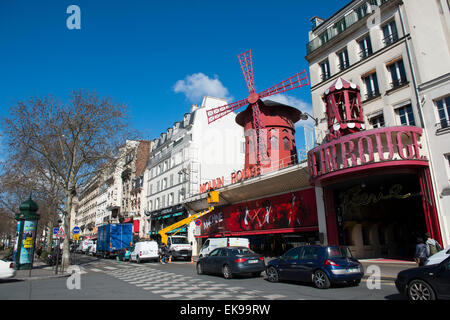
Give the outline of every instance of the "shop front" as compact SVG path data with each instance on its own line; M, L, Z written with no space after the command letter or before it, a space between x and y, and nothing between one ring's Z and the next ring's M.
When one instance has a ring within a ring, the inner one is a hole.
M326 237L327 243L333 245L348 245L357 258L393 258L412 259L417 239L428 232L442 244L442 240L430 175L429 164L424 146L423 129L413 126L396 126L365 130L362 118L358 87L342 80L339 85L331 87L325 96L330 134L323 144L311 150L308 154L308 164L310 181L323 195L323 209L318 212L320 221L325 221ZM351 94L347 91L353 92L354 100Z
M181 204L174 206L170 207L148 213L150 229L149 234L150 238L157 240L159 231L187 217L187 212L183 205ZM175 231L177 235L185 236L187 235L187 231L186 227L174 230L170 233L175 233Z

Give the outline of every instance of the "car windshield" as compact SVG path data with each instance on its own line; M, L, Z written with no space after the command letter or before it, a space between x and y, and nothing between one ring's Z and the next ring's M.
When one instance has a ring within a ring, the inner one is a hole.
M327 248L327 257L330 258L351 258L352 256L350 250L346 247L329 247L331 248Z
M170 239L172 240L172 244L189 244L187 240L187 238L179 237L181 238L174 238Z
M235 248L237 249L232 249L232 253L235 255L240 255L253 254L255 253L251 250L247 248Z

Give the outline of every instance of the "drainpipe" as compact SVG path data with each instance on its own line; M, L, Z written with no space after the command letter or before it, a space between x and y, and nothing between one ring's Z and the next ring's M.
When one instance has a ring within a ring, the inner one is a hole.
M433 192L434 196L434 200L436 205L437 212L441 212L440 203L438 197L439 192L438 187L436 183L436 177L434 171L433 165L431 159L431 153L430 144L428 136L428 132L426 123L422 113L422 103L420 100L419 93L415 71L411 56L411 51L409 46L409 42L408 38L405 38L405 42L408 59L412 77L414 90L417 104L417 107L421 123L424 131L424 135L427 146L427 152L430 157L429 162L430 175L434 178L431 179L435 192ZM405 37L406 33L403 17L401 12L400 5L397 8L400 20L403 34ZM442 228L443 224L439 216L437 213L437 217L441 231L442 236ZM444 239L441 240L444 241Z

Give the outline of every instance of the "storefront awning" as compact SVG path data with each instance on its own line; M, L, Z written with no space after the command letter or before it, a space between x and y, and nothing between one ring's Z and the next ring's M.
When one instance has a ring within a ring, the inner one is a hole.
M306 161L299 164L285 168L231 185L218 189L220 201L215 206L227 205L260 198L267 196L289 192L310 187L307 163ZM207 193L203 193L187 199L184 204L189 209L197 212L206 209L211 205L207 203Z

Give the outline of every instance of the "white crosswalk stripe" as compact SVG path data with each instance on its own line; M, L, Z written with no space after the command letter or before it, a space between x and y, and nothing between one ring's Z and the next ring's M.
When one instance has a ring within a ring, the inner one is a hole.
M168 299L195 300L218 300L222 299L237 300L265 300L286 299L289 297L279 294L265 294L260 290L252 290L239 286L232 286L229 284L215 282L210 280L204 281L199 281L199 279L170 272L161 270L153 267L134 264L118 264L113 266L106 264L99 263L94 266L88 266L82 269L86 272L103 272L136 287Z

